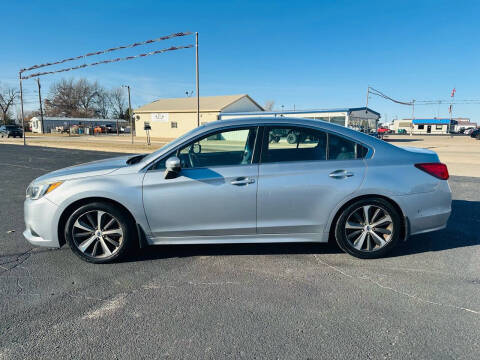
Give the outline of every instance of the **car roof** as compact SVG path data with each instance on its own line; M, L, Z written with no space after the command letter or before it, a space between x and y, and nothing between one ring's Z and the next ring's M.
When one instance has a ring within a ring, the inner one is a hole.
M240 126L249 126L280 125L306 126L337 134L372 148L375 159L390 159L396 156L404 156L408 153L402 149L370 135L339 125L319 120L291 117L248 117L246 118L239 118L224 120L212 121L192 130L176 139L143 159L137 164L141 168L167 153L173 149L207 132Z

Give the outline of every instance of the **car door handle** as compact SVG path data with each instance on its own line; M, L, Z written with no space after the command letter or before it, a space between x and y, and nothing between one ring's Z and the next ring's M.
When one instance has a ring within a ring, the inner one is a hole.
M332 178L339 179L343 179L345 178L354 176L355 175L351 172L346 170L340 169L342 170L337 170L330 173L329 176Z
M255 183L255 179L249 178L248 178L241 177L231 181L231 184L234 185L239 186L251 184Z

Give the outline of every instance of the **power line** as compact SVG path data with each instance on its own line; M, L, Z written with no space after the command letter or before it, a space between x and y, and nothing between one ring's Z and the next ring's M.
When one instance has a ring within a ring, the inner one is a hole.
M97 65L110 63L122 61L131 60L142 57L145 57L162 53L169 51L191 48L195 45L192 44L184 46L177 46L179 47L172 46L172 47L141 54L119 58L112 59L100 61L88 64L84 64L68 68L52 71L35 73L24 77L22 75L20 79L24 80L39 76L69 71Z
M371 87L368 87L368 94L370 94L378 96L391 101L398 104L412 106L414 105L414 102L406 102L397 100L390 97L382 92Z
M112 52L117 50L131 48L143 45L165 40L177 37L187 36L193 34L190 32L179 32L181 33L176 33L154 39L138 42L127 45L115 47L104 50L89 53L82 55L61 60L53 62L35 65L30 67L21 69L20 73L31 70L53 65L60 64L67 62L81 59L86 57L98 55L107 53Z
M417 101L418 105L430 105L449 104L480 104L480 100L472 99L468 100L459 100L455 101L447 100L429 100Z

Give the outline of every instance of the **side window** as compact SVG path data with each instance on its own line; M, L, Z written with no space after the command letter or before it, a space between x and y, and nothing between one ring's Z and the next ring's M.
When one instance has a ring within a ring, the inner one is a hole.
M362 159L365 158L368 152L368 148L365 147L359 144L357 144L357 157L358 159Z
M262 152L262 162L266 163L273 162L298 161L326 160L326 133L314 129L295 127L271 127L266 129L266 139L269 141L264 141L264 148Z
M333 134L329 134L328 139L328 160L343 160L360 159L365 157L368 152L367 148L354 142Z
M250 164L252 159L256 134L256 128L244 128L242 129L229 130L211 134L194 142L189 144L178 151L178 155L182 164L182 168L190 168L220 166L230 166L246 164Z

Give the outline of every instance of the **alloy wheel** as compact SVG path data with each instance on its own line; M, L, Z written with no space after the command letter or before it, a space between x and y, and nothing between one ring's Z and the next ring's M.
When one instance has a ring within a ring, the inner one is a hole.
M386 209L375 205L363 205L352 212L348 217L345 226L346 237L351 246L357 250L367 252L377 251L389 243L392 239L394 226L392 217Z
M99 210L94 210L86 212L78 217L73 225L72 233L74 242L77 248L88 257L97 258L103 258L111 256L118 252L123 241L123 231L119 221L114 216L107 212Z

